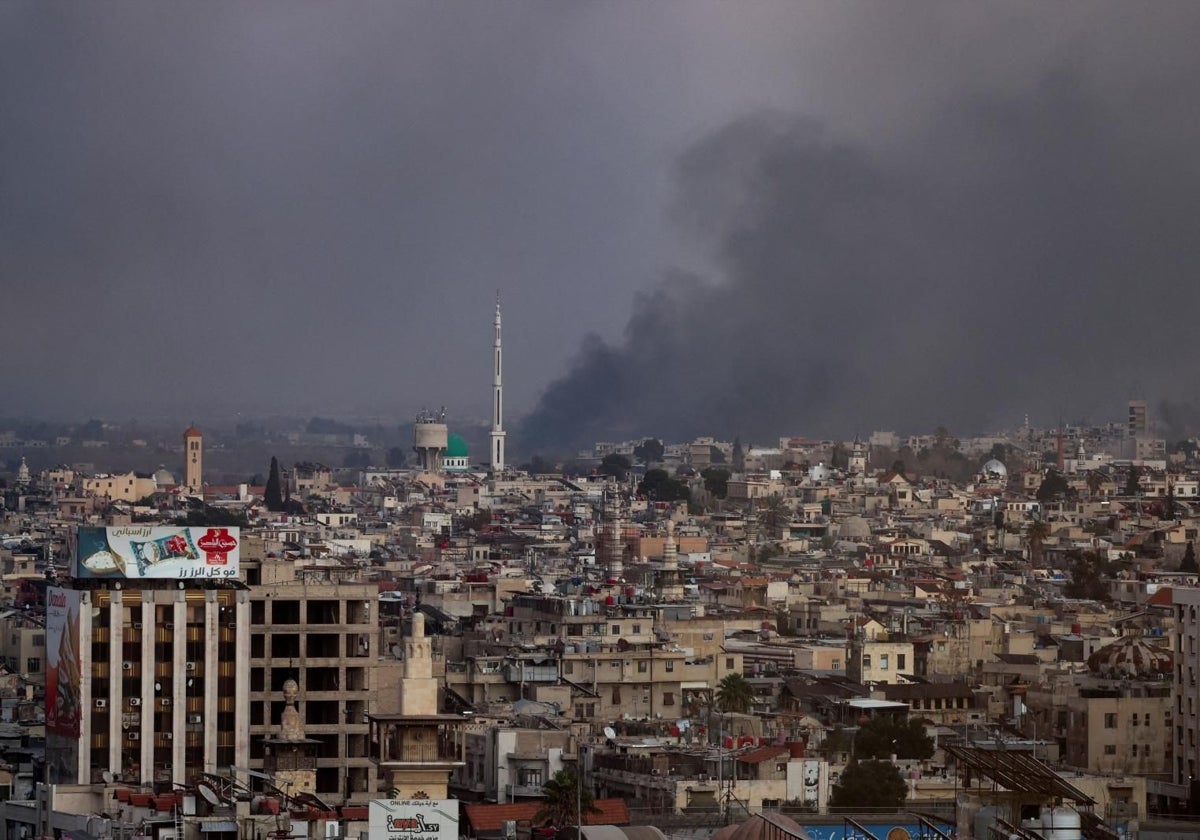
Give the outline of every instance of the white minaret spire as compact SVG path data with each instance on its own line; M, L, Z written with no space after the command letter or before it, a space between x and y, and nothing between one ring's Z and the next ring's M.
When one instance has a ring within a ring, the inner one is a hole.
M492 420L490 461L492 472L502 472L505 468L505 440L506 434L503 429L502 360L501 315L499 291L497 296L494 320L494 340Z

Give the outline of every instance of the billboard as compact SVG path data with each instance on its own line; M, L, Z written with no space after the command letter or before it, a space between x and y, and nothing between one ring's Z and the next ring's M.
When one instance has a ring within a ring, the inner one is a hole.
M459 804L456 799L432 799L388 800L370 800L369 813L369 840L458 840Z
M46 640L46 732L76 738L80 736L81 707L80 648L80 592L56 587L47 589Z
M128 525L111 527L79 527L76 540L76 578L173 579L237 578L239 567L240 529L231 527L185 527Z

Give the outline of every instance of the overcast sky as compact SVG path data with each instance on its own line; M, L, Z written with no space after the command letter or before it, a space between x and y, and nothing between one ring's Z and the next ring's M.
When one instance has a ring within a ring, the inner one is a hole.
M1200 183L1197 160L1200 5L1194 3L734 2L439 2L0 3L0 275L3 285L2 414L147 416L282 412L343 416L403 412L445 403L460 418L487 416L491 307L498 288L504 298L507 396L513 415L530 412L529 447L569 440L582 423L587 434L832 434L942 422L967 432L1017 422L1027 410L1049 425L1057 412L1107 421L1133 395L1186 398L1195 389Z

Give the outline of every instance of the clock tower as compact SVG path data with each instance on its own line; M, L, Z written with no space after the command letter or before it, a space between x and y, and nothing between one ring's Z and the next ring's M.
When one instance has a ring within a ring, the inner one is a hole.
M200 431L191 425L184 433L184 450L185 460L183 489L189 494L203 494L202 469L202 435Z

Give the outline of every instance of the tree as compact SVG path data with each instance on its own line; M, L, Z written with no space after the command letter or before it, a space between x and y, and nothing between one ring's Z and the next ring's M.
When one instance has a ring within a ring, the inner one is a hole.
M1176 501L1172 485L1168 484L1167 492L1162 501L1160 512L1160 519L1165 520L1175 520L1175 515Z
M1137 467L1131 466L1128 473L1124 489L1123 494L1127 496L1136 496L1141 493L1141 489L1139 480L1140 474Z
M839 780L833 787L830 805L837 808L896 808L903 804L908 794L908 787L898 768L888 761L867 760L853 762L846 767Z
M631 461L625 456L613 453L603 457L598 469L601 474L612 476L619 481L625 480L632 465Z
M723 499L727 496L728 482L731 475L729 470L718 467L709 467L701 472L701 476L704 482L705 490L715 498Z
M652 501L677 501L689 499L690 491L684 482L671 478L665 470L655 468L648 470L637 488L638 494L644 496Z
M639 463L646 464L654 463L662 461L665 450L664 443L660 440L652 438L648 438L634 448L633 453L634 457Z
M277 458L273 456L271 460L268 479L264 491L264 504L269 511L276 512L283 512L285 507L281 484L279 468Z
M856 757L866 759L885 759L894 754L901 759L925 760L934 755L934 743L926 732L924 722L919 719L900 719L890 716L878 716L860 727L854 741L854 752Z
M389 448L385 454L386 463L389 468L396 469L403 467L406 461L406 451L401 447L395 446Z
M1070 488L1065 478L1057 470L1049 469L1036 493L1037 500L1044 502L1066 495Z
M1197 562L1192 541L1188 541L1186 547L1179 571L1194 573L1200 571Z
M745 713L749 711L754 697L753 689L743 673L733 672L728 674L719 682L716 694L716 700L720 709L725 712Z
M556 827L577 827L580 823L580 804L584 814L598 813L591 791L584 787L575 770L573 766L558 772L543 785L543 806L534 814L533 822L540 824L548 823Z
M1043 559L1043 547L1045 538L1049 535L1049 529L1047 524L1040 520L1034 520L1028 527L1026 534L1029 543L1030 553L1030 561L1036 566L1040 566Z

